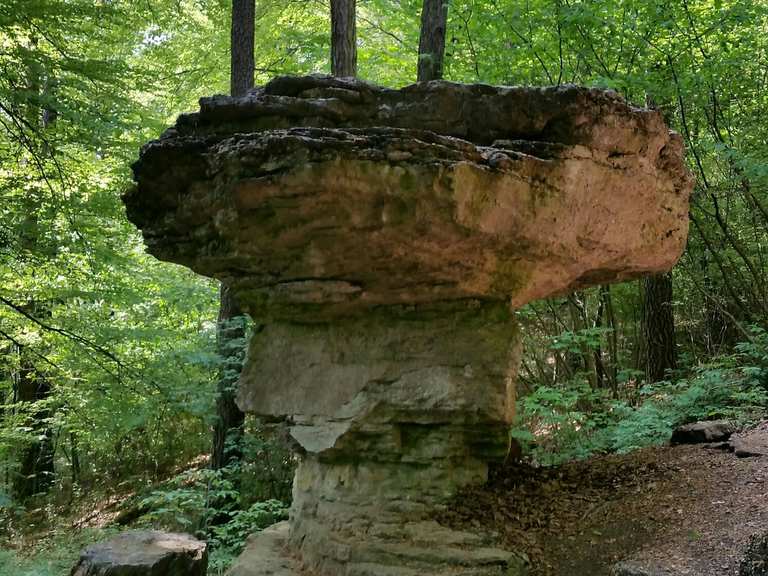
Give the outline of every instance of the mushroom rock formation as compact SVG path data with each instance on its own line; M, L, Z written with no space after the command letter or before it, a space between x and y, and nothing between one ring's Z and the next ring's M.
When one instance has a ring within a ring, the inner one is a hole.
M240 98L217 96L201 100L201 112L181 116L174 127L144 147L134 169L136 185L125 197L129 218L141 228L150 253L228 283L244 309L265 326L253 338L240 382L239 405L250 413L287 419L300 452L287 545L302 566L326 575L521 574L525 561L477 535L450 531L430 519L458 489L486 481L488 464L502 460L508 449L508 427L513 417L519 341L513 310L532 300L670 269L684 249L692 178L684 165L682 139L667 129L659 112L630 106L615 93L577 87L524 88L432 82L390 90L352 79L280 77ZM253 562L248 574L273 573ZM274 531L269 542L283 541Z

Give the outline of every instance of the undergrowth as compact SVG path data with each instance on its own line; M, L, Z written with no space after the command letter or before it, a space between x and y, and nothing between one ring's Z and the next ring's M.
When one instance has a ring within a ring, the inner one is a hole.
M243 448L244 460L217 471L204 467L193 467L139 492L121 504L122 511L136 510L139 519L130 525L129 529L159 529L192 534L208 543L209 557L208 576L222 576L242 550L248 535L287 518L293 469L293 460L286 448L275 436L261 429L246 433ZM73 529L76 519L56 513L50 506L29 511L15 505L8 499L0 499L0 576L66 576L76 563L80 553L86 546L105 540L119 531L119 527ZM6 543L15 545L2 547Z
M615 398L610 390L590 388L585 379L577 379L554 386L541 386L518 402L519 424L511 430L511 435L522 445L524 456L544 466L603 453L626 453L639 448L666 443L677 425L690 421L725 418L743 424L764 417L768 401L768 335L764 330L754 329L751 341L738 345L732 354L722 356L663 382L621 387L632 392L623 398ZM222 576L243 548L248 535L287 517L293 462L287 451L262 434L250 434L244 462L218 471L200 468L185 471L136 496L129 505L142 509L141 519L133 527L158 528L191 533L208 542L210 555L209 576ZM0 549L0 576L59 576L67 574L86 545L108 538L116 529L71 530L61 520L27 549ZM10 514L9 502L0 500L0 513ZM627 372L626 378L638 378L636 373Z
M520 443L524 456L542 465L550 465L603 453L626 453L642 447L665 444L669 439L675 427L688 422L713 419L728 419L740 424L746 424L764 416L768 402L768 334L762 329L754 328L752 341L737 345L734 353L719 357L708 363L690 369L686 375L667 381L642 385L632 398L614 398L610 390L590 388L586 381L578 379L555 386L541 386L518 402L518 423L511 431L511 436Z
M106 539L115 533L116 529L91 529L73 530L62 527L51 531L43 538L35 542L33 546L26 550L19 551L8 548L0 548L0 576L64 576L69 574L77 560L82 549L89 545Z

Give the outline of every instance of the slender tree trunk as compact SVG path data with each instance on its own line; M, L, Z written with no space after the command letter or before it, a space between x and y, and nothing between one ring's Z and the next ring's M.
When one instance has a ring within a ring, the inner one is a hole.
M231 38L231 65L230 92L232 96L243 96L254 84L254 45L255 23L255 0L233 0L232 5Z
M331 21L332 25L331 42L331 65L333 77L355 77L357 73L356 23L356 0L331 0Z
M573 333L582 333L587 326L587 317L583 300L576 291L568 296L568 305L571 318ZM592 389L597 389L599 386L598 376L594 352L585 342L579 345L584 372Z
M76 435L72 432L70 432L70 441L71 463L71 473L73 486L77 485L80 481L81 475L81 467L80 463L78 443Z
M19 351L21 365L15 379L15 387L14 394L16 402L24 404L30 411L29 420L35 439L22 447L19 456L19 470L13 481L13 494L16 499L23 501L35 494L48 491L54 481L54 453L53 434L48 422L51 415L50 410L46 408L41 409L38 404L50 397L51 387L47 379L37 371L27 356L25 351L22 347Z
M600 297L605 310L608 327L610 331L608 334L608 345L610 361L607 374L610 386L614 397L618 397L618 368L619 364L618 351L618 329L611 291L610 285L601 285L600 290Z
M421 18L421 27L417 76L417 81L427 81L443 78L443 70L449 0L424 0Z
M49 422L52 415L50 408L39 405L51 396L52 389L51 384L42 372L38 371L32 359L32 354L21 345L17 349L19 361L19 368L14 380L14 401L23 404L28 413L28 425L32 430L33 438L19 449L19 468L12 484L13 495L21 502L33 495L48 491L53 484L55 476L54 461L55 449L53 439L54 435ZM27 213L24 228L26 232L21 239L23 246L31 251L37 250L39 229L37 202L33 200L35 207ZM42 110L36 105L30 105L26 111L30 124L45 129L54 124L57 115L54 109ZM49 97L52 88L43 89L41 71L30 68L27 72L27 82L29 91L38 94L47 92ZM50 309L47 303L32 300L26 306L29 312L36 317L50 315ZM43 150L46 156L53 155L55 151L46 144ZM37 41L34 37L29 44L32 50L37 50Z
M677 363L674 317L672 308L673 290L672 277L671 273L648 276L644 281L644 320L643 324L645 341L646 357L646 371L649 381L653 382L665 379L668 371L676 369Z
M216 409L217 416L215 421L211 467L217 471L231 462L240 460L242 455L241 444L242 433L245 417L236 404L236 385L242 366L242 359L244 352L245 324L242 312L227 286L222 284L220 294L220 307L218 323L217 342L222 363L219 381Z
M218 386L216 409L217 417L214 425L211 460L211 467L215 470L221 469L231 462L240 460L242 454L241 445L242 431L245 417L236 404L236 386L242 365L245 331L245 326L242 312L227 286L223 283L220 290L220 303L217 332L217 344L222 363ZM232 97L244 95L254 84L254 48L255 0L233 0L232 7L231 36L231 68L230 89Z

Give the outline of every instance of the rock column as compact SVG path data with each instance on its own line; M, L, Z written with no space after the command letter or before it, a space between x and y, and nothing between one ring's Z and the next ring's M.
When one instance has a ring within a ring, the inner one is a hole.
M240 406L248 412L287 420L301 453L290 523L252 540L232 576L294 575L305 568L322 576L410 576L520 574L525 562L478 535L449 531L431 518L460 488L484 482L489 463L505 458L515 398L514 383L519 341L511 310L537 299L668 270L684 250L689 196L693 182L684 162L681 138L667 129L660 112L631 106L615 93L572 86L529 88L430 82L392 90L351 79L314 76L278 78L240 98L214 97L201 100L201 112L182 116L161 138L146 145L133 169L136 186L124 196L129 218L141 228L150 253L226 282L243 308L266 327L254 336L240 386Z
M295 480L290 541L306 565L325 574L363 575L388 573L382 567L411 567L417 574L442 574L453 564L464 566L467 574L500 574L516 557L481 546L478 554L461 551L467 537L448 532L429 520L437 508L462 487L485 482L489 462L504 460L509 446L508 428L513 416L515 396L514 380L519 348L518 333L507 303L472 300L439 306L389 306L365 314L318 323L280 323L269 326L252 339L248 365L243 375L239 403L244 410L272 417L291 417L291 433L303 452Z

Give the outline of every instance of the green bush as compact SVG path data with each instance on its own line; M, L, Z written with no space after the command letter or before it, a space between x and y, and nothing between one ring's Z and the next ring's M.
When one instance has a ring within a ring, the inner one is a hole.
M142 499L138 505L148 510L142 521L152 526L191 533L209 542L209 574L213 576L224 573L243 548L246 538L251 534L287 518L287 503L279 500L272 499L256 502L248 506L238 487L243 472L241 464L237 464L220 470L200 469L185 472L175 477Z
M737 345L735 354L720 357L711 363L697 367L680 379L643 386L640 390L640 403L612 399L608 391L591 389L584 381L575 380L556 387L542 386L518 402L518 424L511 432L511 436L520 442L525 453L538 462L545 465L587 457L596 453L612 452L625 453L643 447L662 444L668 441L674 428L684 423L700 420L724 418L743 423L762 417L768 405L768 333L755 327L752 341Z

